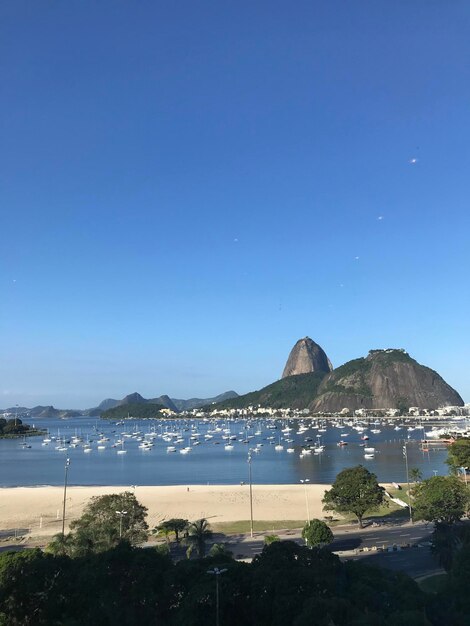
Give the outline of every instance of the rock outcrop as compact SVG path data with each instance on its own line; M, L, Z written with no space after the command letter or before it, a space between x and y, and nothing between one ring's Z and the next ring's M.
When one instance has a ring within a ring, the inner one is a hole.
M306 337L297 341L290 353L281 378L284 378L295 375L320 372L327 373L331 372L333 368L331 363L323 349L310 338Z
M436 409L443 406L462 406L464 402L458 393L444 381L440 375L431 369L419 364L402 349L371 350L367 357L347 362L326 376L318 388L317 396L308 406L314 412L337 412L346 407L351 411L362 408L373 409L399 408L404 410L410 407L418 407L424 409Z

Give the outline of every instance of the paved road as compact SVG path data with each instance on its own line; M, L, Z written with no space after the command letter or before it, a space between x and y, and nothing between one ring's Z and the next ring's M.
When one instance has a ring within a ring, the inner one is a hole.
M393 525L371 526L359 531L357 526L344 526L333 529L335 539L331 547L343 560L358 559L371 564L377 565L404 572L416 578L438 569L438 565L430 553L429 546L432 530L432 526L421 523L412 524L406 523ZM262 551L264 544L264 533L258 533L252 538L248 535L240 535L233 537L218 534L213 538L217 542L228 542L228 546L236 558L251 559ZM299 531L276 532L282 539L303 542ZM26 545L4 546L0 547L0 551L25 549ZM395 546L400 547L409 543L412 547L396 551L387 551ZM175 555L179 558L184 558L184 549L182 546ZM370 550L375 547L385 550L381 552ZM154 541L144 544L149 547L155 545Z
M430 552L428 544L431 536L432 527L420 523L412 525L407 523L399 525L372 526L359 531L357 526L347 527L339 527L334 530L335 539L331 546L333 550L343 559L366 559L366 562L405 572L414 577L418 577L439 568ZM244 558L249 559L260 553L264 544L264 535L259 534L253 538L246 536L240 536L234 541L230 542L229 548L233 551L236 558ZM287 539L302 542L299 531L287 531L279 534L282 539ZM394 546L399 547L410 544L411 547L389 552ZM384 550L379 552L370 550L375 547Z

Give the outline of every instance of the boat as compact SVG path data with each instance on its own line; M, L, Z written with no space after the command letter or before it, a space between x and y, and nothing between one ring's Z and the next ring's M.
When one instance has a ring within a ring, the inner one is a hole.
M119 443L121 443L121 449L116 451L118 455L123 455L127 453L127 450L124 449L124 442L123 440Z

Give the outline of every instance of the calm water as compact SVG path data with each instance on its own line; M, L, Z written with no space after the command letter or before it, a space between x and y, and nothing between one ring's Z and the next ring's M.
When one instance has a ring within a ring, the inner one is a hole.
M70 458L69 483L77 485L128 485L233 484L248 480L247 448L261 444L259 453L253 454L252 468L254 484L298 483L300 479L308 478L314 483L331 483L340 470L362 463L377 475L381 482L406 481L406 476L402 448L404 440L409 442L408 451L409 467L419 467L425 477L433 476L433 471L447 475L446 450L430 448L429 452L422 452L419 443L423 436L423 430L408 431L406 427L397 432L391 425L371 426L361 434L347 425L343 430L330 425L323 434L312 428L301 434L297 434L298 422L290 421L291 433L280 432L287 422L277 422L277 429L268 429L269 421L251 421L252 427L245 431L246 423L242 421L209 423L198 421L126 421L124 426L87 417L65 420L37 420L35 426L50 430L50 436L70 438L76 434L81 435L86 444L87 436L92 449L91 453L84 453L83 445L60 452L54 448L59 444L54 440L46 446L42 445L43 437L26 438L30 449L22 448L20 440L0 440L0 486L61 485L63 480L65 458ZM130 437L137 429L142 435L155 431L154 447L148 451L140 449L136 436ZM299 457L303 445L312 445L320 439L325 448L322 454ZM164 441L161 435L167 429L180 433L184 441L180 444ZM360 447L362 435L369 435L366 445L376 447L374 459L364 459L364 449ZM200 433L200 445L194 446L188 454L180 454L179 449L189 445L190 437L195 432ZM232 451L225 450L223 436L229 436L224 430L229 428L231 436L237 437ZM98 431L110 438L104 450L97 450ZM126 454L117 455L118 448L110 447L119 438L124 439ZM348 442L348 446L338 447L336 443L342 439ZM176 453L167 452L168 444L177 447ZM280 442L284 447L283 452L273 449ZM379 428L381 432L376 434L371 433L371 428ZM286 453L287 447L294 447L295 453ZM209 430L213 439L204 439ZM241 442L249 436L249 444ZM310 437L313 441L305 442L305 437ZM217 425L222 431L214 431ZM286 443L285 438L294 439Z

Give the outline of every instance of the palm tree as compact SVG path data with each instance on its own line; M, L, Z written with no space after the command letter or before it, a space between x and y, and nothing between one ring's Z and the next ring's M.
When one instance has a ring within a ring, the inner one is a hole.
M45 551L56 556L72 556L75 548L74 538L72 534L62 535L64 534L60 533L53 536L52 540L46 547Z
M421 481L423 476L421 470L418 468L411 468L409 473L410 477L413 481L416 485L416 483Z
M193 522L188 525L188 534L184 539L184 543L188 546L187 553L188 559L194 550L196 550L198 558L202 558L205 556L206 546L206 541L210 539L213 534L210 528L210 526L206 518L202 518Z

